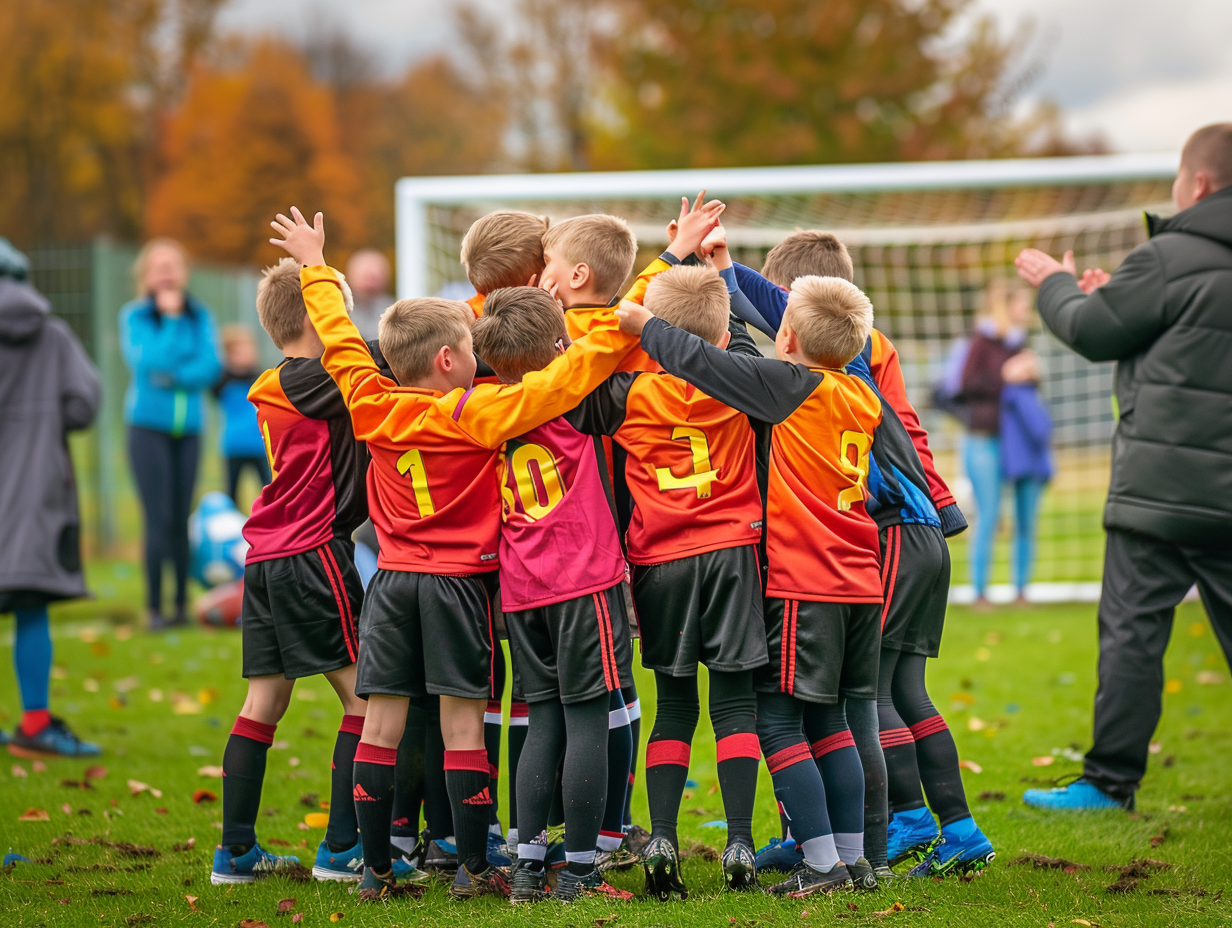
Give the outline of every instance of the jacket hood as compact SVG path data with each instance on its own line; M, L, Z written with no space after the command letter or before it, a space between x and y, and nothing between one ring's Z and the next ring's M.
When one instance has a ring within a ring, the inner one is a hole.
M50 305L48 300L27 284L10 279L0 279L0 343L20 344L31 340L41 332L50 317Z
M1232 187L1227 187L1205 198L1187 209L1167 219L1147 214L1148 234L1153 236L1163 232L1180 232L1202 236L1232 247Z

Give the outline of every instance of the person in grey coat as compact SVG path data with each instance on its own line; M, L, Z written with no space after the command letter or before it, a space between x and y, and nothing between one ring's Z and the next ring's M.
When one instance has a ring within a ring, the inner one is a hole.
M100 747L80 740L62 720L50 714L48 701L52 651L47 609L49 602L87 596L81 565L79 512L75 480L66 433L88 427L94 419L100 396L98 373L64 320L51 317L49 302L27 283L28 260L0 237L0 526L0 613L16 614L14 658L23 711L21 720L8 742L9 753L25 757L60 756L82 757L100 754Z
M1150 740L1160 718L1164 676L1163 661L1176 607L1195 582L1219 643L1232 663L1232 122L1201 128L1187 140L1172 195L1178 212L1167 220L1148 216L1149 241L1133 250L1113 275L1092 268L1076 281L1072 252L1061 263L1034 249L1025 250L1016 261L1021 276L1039 289L1038 313L1055 336L1090 361L1116 361L1117 424L1113 439L1111 479L1105 512L1106 554L1099 613L1099 686L1095 702L1094 739L1081 779L1059 790L1028 790L1023 799L1036 807L1071 809L1134 806L1134 796L1146 771Z

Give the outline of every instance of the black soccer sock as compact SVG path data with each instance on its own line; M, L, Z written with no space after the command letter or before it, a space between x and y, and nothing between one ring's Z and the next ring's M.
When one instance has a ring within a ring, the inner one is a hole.
M864 854L874 868L888 865L886 843L889 818L886 761L880 744L877 705L874 699L846 699L844 708L863 770L864 782Z
M615 851L623 841L623 819L629 785L628 781L633 743L625 700L620 690L609 692L608 713L608 764L606 801L597 846L600 851Z
M258 816L268 748L272 743L277 726L258 722L238 716L228 739L223 758L223 829L221 844L225 847L247 850L256 843L255 824Z
M880 659L877 704L879 735L887 772L887 795L890 812L904 812L922 808L925 804L922 790L914 740L909 729L894 704L893 683L900 655L898 650L882 650Z
M633 825L632 819L631 806L636 777L638 757L640 749L641 714L641 707L635 684L631 680L629 686L622 688L622 694L624 698L630 721L632 748L630 767L623 816L623 826L628 827Z
M390 873L391 865L389 824L391 820L395 782L396 748L386 748L360 740L354 759L354 776L353 799L358 821L365 866L379 874Z
M488 757L490 772L490 792L492 803L489 809L489 825L499 825L499 811L498 782L500 766L500 752L502 729L502 699L505 686L506 666L503 648L497 642L493 650L492 680L489 700L484 717L484 742Z
M608 695L601 695L589 700L564 706L566 741L562 776L565 826L565 849L568 870L580 875L588 873L594 868L595 851L608 795L602 786L608 782Z
M362 734L364 716L344 715L337 735L331 766L331 786L329 816L325 839L330 850L335 853L349 850L356 845L358 838L358 823L352 798L354 757Z
M828 813L837 851L842 861L852 863L863 855L864 793L863 768L841 705L808 704L804 711L805 730L810 742L810 748L825 786Z
M508 814L509 824L509 831L514 833L515 837L520 835L517 812L517 779L521 756L527 739L529 716L529 705L523 701L516 701L511 703L507 753L508 760L509 804ZM509 843L516 845L517 841L511 839Z
M487 868L486 854L489 819L489 808L492 803L490 788L490 774L487 751L482 749L453 751L446 749L444 753L444 766L446 783L453 815L453 821L459 863L465 865L470 872L477 873Z
M424 815L427 829L433 839L444 839L455 835L452 809L444 771L444 743L440 728L439 697L429 696L424 704L426 708L424 761L425 767L424 796Z
M752 684L752 671L727 672L709 671L709 713L716 740L717 771L727 822L727 842L753 846L752 821L761 753L756 731L756 699Z
M902 654L894 675L893 692L895 705L907 723L914 739L921 780L931 809L942 826L971 816L962 782L956 745L947 724L937 711L927 693L925 686L926 656L917 654Z
M558 776L565 743L564 709L558 701L549 700L529 704L525 743L517 768L517 788L519 843L519 858L542 861L550 808L557 788Z
M424 801L425 767L426 713L423 706L412 700L408 705L406 726L399 744L395 772L395 787L390 835L395 837L413 839L419 834L420 809Z
M700 713L696 677L675 677L656 670L656 715L646 749L646 784L652 836L668 838L674 846L678 846L677 828L680 803L688 774L692 740Z
M551 803L547 821L549 827L563 827L565 820L565 811L563 793L563 751L561 757L561 768L558 768L554 791L551 798Z

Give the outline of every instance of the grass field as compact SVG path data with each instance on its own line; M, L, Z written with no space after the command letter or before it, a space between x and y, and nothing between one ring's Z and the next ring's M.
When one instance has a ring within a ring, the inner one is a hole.
M222 792L220 780L198 774L199 767L219 764L226 735L243 698L239 634L196 630L152 638L125 621L137 593L132 568L102 565L92 578L103 600L59 610L54 626L57 652L52 705L84 735L105 745L105 776L80 789L88 763L50 760L44 768L8 757L0 767L0 846L31 858L0 875L0 924L26 926L235 926L252 919L278 928L278 901L291 898L304 926L330 925L336 912L345 925L592 926L732 926L756 928L805 922L915 926L1140 926L1211 925L1232 921L1232 853L1228 838L1232 831L1232 707L1227 669L1199 605L1181 608L1168 661L1168 696L1148 779L1135 815L1113 812L1066 817L1029 811L1017 798L1030 783L1078 771L1077 753L1089 737L1095 658L1094 608L1088 606L1009 609L985 615L952 609L942 656L931 668L930 689L954 729L962 756L983 770L963 773L975 815L999 851L992 868L971 881L899 883L876 894L786 900L722 894L717 862L686 860L685 877L694 893L687 903L589 901L567 908L554 903L516 910L489 898L462 908L434 886L421 901L360 908L344 886L273 881L228 889L209 885L208 870L219 830L220 802L194 803L194 791ZM329 756L340 711L323 680L300 685L271 753L259 833L277 851L298 853L308 862L324 832L302 824L318 797L328 797ZM724 834L701 824L722 817L710 732L704 722L695 744L692 788L682 808L682 838L721 848ZM0 657L0 697L6 729L14 725L16 698L8 637ZM755 829L759 842L778 832L769 780L763 770ZM1154 858L1169 865L1136 883L1107 868ZM1084 869L1040 870L1012 862L1026 853L1067 858ZM639 680L647 718L653 717L654 685L644 674ZM640 890L640 871L613 877L622 888ZM647 822L645 797L638 785L634 818ZM28 809L45 810L50 821L18 821ZM130 779L158 789L132 794Z

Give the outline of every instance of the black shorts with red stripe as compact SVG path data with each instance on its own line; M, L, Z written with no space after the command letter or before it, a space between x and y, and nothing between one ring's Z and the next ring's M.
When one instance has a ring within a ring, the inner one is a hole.
M375 694L416 698L428 695L443 695L488 701L491 697L495 640L493 599L495 572L463 576L437 575L379 568L368 585L359 625L361 643L355 693L363 698Z
M884 602L882 608L882 648L937 658L942 635L949 593L951 566L948 546L940 528L924 524L906 523L885 528L880 532Z
M770 663L754 672L754 689L763 693L785 693L807 702L834 704L843 698L871 699L876 697L880 647L880 604L805 601L770 598L765 602L765 624Z
M624 587L622 583L600 592L533 609L505 613L514 668L526 702L531 703L557 699L564 704L582 702L632 684L632 653Z
M356 662L359 646L357 623L364 597L363 585L354 563L353 542L337 537L326 544L301 554L259 561L245 566L241 622L243 649L243 677L281 674L291 679L335 671Z

